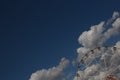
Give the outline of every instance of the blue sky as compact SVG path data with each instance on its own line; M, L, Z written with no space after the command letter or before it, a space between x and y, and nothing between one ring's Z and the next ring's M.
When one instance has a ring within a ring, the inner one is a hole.
M118 0L98 0L100 1L94 0L42 0L19 0L21 1L15 0L11 0L13 1L0 1L0 10L1 8L0 17L0 38L1 36L0 43L0 64L0 80L28 80L31 74L37 70L45 68L46 69L53 66L57 65L62 57L65 57L71 60L74 56L75 58L77 54L76 49L80 46L77 41L80 34L84 31L89 29L91 25L97 24L101 21L109 19L114 11L119 11L120 13L120 4L119 6L120 1Z

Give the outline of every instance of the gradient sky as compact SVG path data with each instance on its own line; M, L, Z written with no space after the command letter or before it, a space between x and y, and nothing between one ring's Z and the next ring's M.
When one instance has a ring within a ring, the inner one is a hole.
M75 58L77 54L76 49L80 46L77 41L80 34L84 31L89 29L91 25L93 25L97 24L101 21L109 19L112 15L113 12L116 11L120 12L120 0L89 0L18 0L5 0L1 1L0 2L0 35L1 39L0 40L0 80L27 80L29 79L31 74L36 71L44 68L46 69L53 66L56 66L59 62L62 57L65 57L71 60L74 56Z

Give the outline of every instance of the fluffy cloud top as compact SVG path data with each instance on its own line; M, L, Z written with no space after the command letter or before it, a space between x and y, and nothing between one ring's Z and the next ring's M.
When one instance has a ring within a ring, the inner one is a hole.
M55 80L62 79L62 78L64 74L63 75L63 70L68 66L69 62L70 61L65 58L62 58L61 61L58 66L50 68L47 70L45 69L39 70L32 74L29 80Z
M100 23L97 25L92 26L90 30L88 31L83 32L80 36L78 40L80 44L82 44L84 47L89 48L93 48L99 46L100 46L107 40L112 36L118 34L120 31L120 18L117 16L119 16L118 12L114 12L112 18L110 20L112 21L107 20L109 21L105 23L104 21ZM112 27L108 29L108 30L104 32L105 28L106 28L106 24L112 26Z
M98 43L102 36L102 32L104 31L103 25L104 27L104 22L102 22L99 24L94 26L93 25L89 31L87 31L83 32L81 36L80 36L78 40L80 44L81 44L85 47L94 47L100 45L100 43Z
M81 76L79 77L71 75L72 73L73 72L69 72L69 73L66 77L66 79L64 77L63 79L64 73L64 69L68 66L69 62L70 61L65 58L62 58L58 66L52 67L53 68L39 70L33 73L32 74L29 80L70 80L72 79L67 78L72 76L73 78L73 80L106 80L106 76L109 74L113 74L117 79L118 80L120 80L120 45L120 41L117 42L114 46L115 46L119 49L115 50L113 50L113 47L111 47L108 49L103 48L100 50L96 49L94 50L94 54L91 54L90 50L103 45L107 40L111 38L111 37L120 33L120 21L119 14L118 12L114 12L111 19L110 18L107 22L103 21L101 22L97 25L91 26L90 30L89 31L85 31L80 35L78 39L79 43L83 45L83 46L77 49L78 56L76 57L78 58L73 61L73 64L76 64L76 62L79 62L87 52L87 58L85 56L85 61L87 65L86 69L82 71L80 70L76 72ZM96 57L100 57L100 63L93 64L89 65L88 63L91 63Z
M87 64L92 62L95 58L99 56L101 62L93 65L88 65L86 69L83 71L78 71L77 73L81 76L79 77L75 76L74 79L75 80L106 80L106 76L109 74L113 74L118 80L120 80L120 53L120 49L115 50L111 49L114 47L110 47L109 49L104 49L104 48L100 50L94 50L94 54L90 54L90 50L103 45L107 40L111 38L111 37L120 33L120 21L119 14L118 12L114 12L112 18L107 21L108 22L103 21L101 22L97 25L91 26L90 30L88 31L83 32L80 36L78 40L80 44L81 44L84 46L77 49L78 54L77 61L79 62L83 56L84 55L87 53L89 57L85 58L86 65ZM120 48L120 41L118 41L115 46L118 48ZM108 29L105 27L109 27Z

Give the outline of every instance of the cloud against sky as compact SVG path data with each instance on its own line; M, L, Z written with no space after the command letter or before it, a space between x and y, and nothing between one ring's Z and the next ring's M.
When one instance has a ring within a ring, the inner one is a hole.
M75 63L80 61L81 57L90 51L90 50L100 46L103 46L105 42L113 36L118 35L120 32L120 19L119 14L118 12L114 12L111 18L106 21L102 21L97 25L91 26L90 30L86 31L85 31L79 36L78 41L78 42L83 46L77 49L78 55ZM98 63L87 67L84 71L78 71L77 74L78 72L81 76L78 80L95 80L104 79L106 78L106 74L113 72L114 75L119 79L120 79L119 74L120 76L120 70L117 68L116 70L118 71L114 71L114 67L119 67L120 65L120 50L119 50L116 52L115 52L111 49L108 50L104 52L102 51L100 51L100 54L96 49L95 54L96 55L93 55L87 60L88 62L92 60L97 56L101 56L101 63L98 64ZM52 67L53 68L39 70L33 73L32 74L29 80L67 80L69 79L64 79L64 71L67 67L70 61L71 64L70 60L66 59L67 58L62 58L61 61L58 66ZM109 62L106 63L110 65L110 67L105 71L102 70L106 67L103 66L104 61L103 58ZM120 41L119 41L113 46L120 47ZM77 77L75 75L73 80L77 80ZM109 53L109 54L107 53L108 51ZM115 64L110 64L113 63ZM102 69L101 67L102 64ZM73 72L68 72L71 73ZM93 77L90 77L91 76Z
M119 14L118 12L114 12L112 18L107 21L108 22L103 21L101 22L97 25L91 26L90 30L88 31L84 31L80 36L78 40L80 44L82 44L83 47L78 48L77 50L78 54L77 61L79 62L82 56L86 54L86 53L90 54L89 53L90 50L100 46L103 46L105 42L113 36L114 36L120 33L120 21ZM102 51L98 52L96 49L95 53L94 51L95 55L90 55L88 59L86 59L86 63L91 63L89 62L93 60L94 59L96 58L94 57L101 56L101 63L92 65L87 67L84 71L78 71L79 75L81 75L80 79L78 79L79 80L97 80L106 79L106 77L107 75L112 73L114 75L119 79L120 79L118 75L120 74L119 65L120 67L120 51L118 48L117 52L115 52L111 49L108 50L104 51ZM107 65L107 70L103 71L104 68L105 70L105 66L102 64L104 64L104 60L108 62L105 62L110 66L108 67ZM113 46L115 46L119 47L120 46L120 42L119 41ZM74 80L77 80L77 79L77 77L75 76Z
M117 17L119 17L119 13L118 12L114 12L112 18L107 21L108 22L103 21L101 22L97 25L91 26L91 29L88 31L83 32L80 36L78 40L80 44L81 44L85 47L88 48L92 47L93 48L99 46L100 46L107 40L112 36L120 32L120 18ZM110 28L106 31L105 30L105 29L107 26L108 25L112 27Z
M45 69L39 70L32 74L30 79L28 80L55 80L62 79L64 75L63 70L64 72L64 69L68 66L69 62L70 61L65 58L62 58L61 61L58 66L50 68L47 70Z

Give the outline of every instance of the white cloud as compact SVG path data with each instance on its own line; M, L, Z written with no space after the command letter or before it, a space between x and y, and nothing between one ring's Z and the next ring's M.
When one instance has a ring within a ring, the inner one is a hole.
M88 31L83 32L80 36L78 40L80 44L82 44L84 47L89 48L93 48L97 46L100 46L107 40L112 36L113 36L119 33L120 31L120 18L118 18L119 14L118 12L114 12L112 18L110 20L113 20L109 22L109 21L108 19L108 22L104 23L106 22L103 21L97 25L91 26L91 29ZM112 27L110 28L105 32L104 32L106 25L105 24L109 25L110 26Z
M88 31L86 31L81 34L78 40L80 44L81 44L85 47L88 48L93 47L95 47L101 44L99 43L98 43L102 36L102 32L104 31L104 27L102 26L104 26L104 22L101 22L100 24L90 27L92 28Z
M39 70L32 74L29 80L54 80L61 79L62 78L64 74L63 75L63 70L68 66L69 62L70 61L64 58L62 58L61 61L57 67L53 67L48 69L48 70L45 69Z
M99 51L98 50L94 50L94 54L90 54L90 50L99 46L101 46L109 39L113 36L119 34L120 32L120 21L119 14L118 12L114 12L112 18L110 19L106 22L103 21L97 25L91 26L90 30L88 31L83 32L78 39L79 43L83 45L83 47L78 48L77 51L78 52L77 61L80 61L84 54L85 55L87 53L89 57L88 57L84 59L87 64L89 63L98 56L101 56L101 61L98 65L98 63L93 65L88 65L86 69L83 71L79 71L76 73L78 73L82 76L80 77L82 78L78 77L79 79L78 80L101 80L106 79L106 77L107 75L112 73L114 76L118 78L118 80L120 80L120 68L119 70L120 66L120 49L118 49L115 51L114 52L112 48L111 48L107 50L104 49L104 48ZM120 41L118 41L115 46L119 48L120 48ZM77 80L77 77L75 75L74 80ZM109 27L106 31L106 26L109 26L110 28Z
M120 18L118 18L112 23L112 27L106 31L103 35L103 38L101 40L102 43L109 39L110 37L115 35L119 33L120 33Z
M91 54L90 50L95 48L99 46L101 46L109 39L113 36L119 34L120 32L120 21L119 14L118 12L114 12L111 19L110 18L107 22L103 21L101 22L97 25L91 26L90 30L86 31L85 31L79 36L78 41L79 43L83 45L83 46L77 49L77 53L78 53L77 59L76 59L72 62L75 67L76 62L79 62L83 56L84 55L87 53L89 57L85 58L87 64L90 63L91 63L92 60L96 58L95 57L101 56L101 62L99 64L97 63L93 65L87 65L87 67L84 71L77 71L77 73L81 76L79 77L73 76L71 71L66 77L62 77L64 76L64 69L68 66L69 62L70 61L62 57L61 61L58 66L52 67L53 68L39 70L32 74L29 80L69 80L71 77L72 76L74 77L73 80L105 80L107 75L112 73L118 80L120 80L120 49L118 49L115 51L114 52L112 48L106 50L103 48L100 50L94 50L94 54ZM114 45L119 48L120 48L120 41L119 41Z

